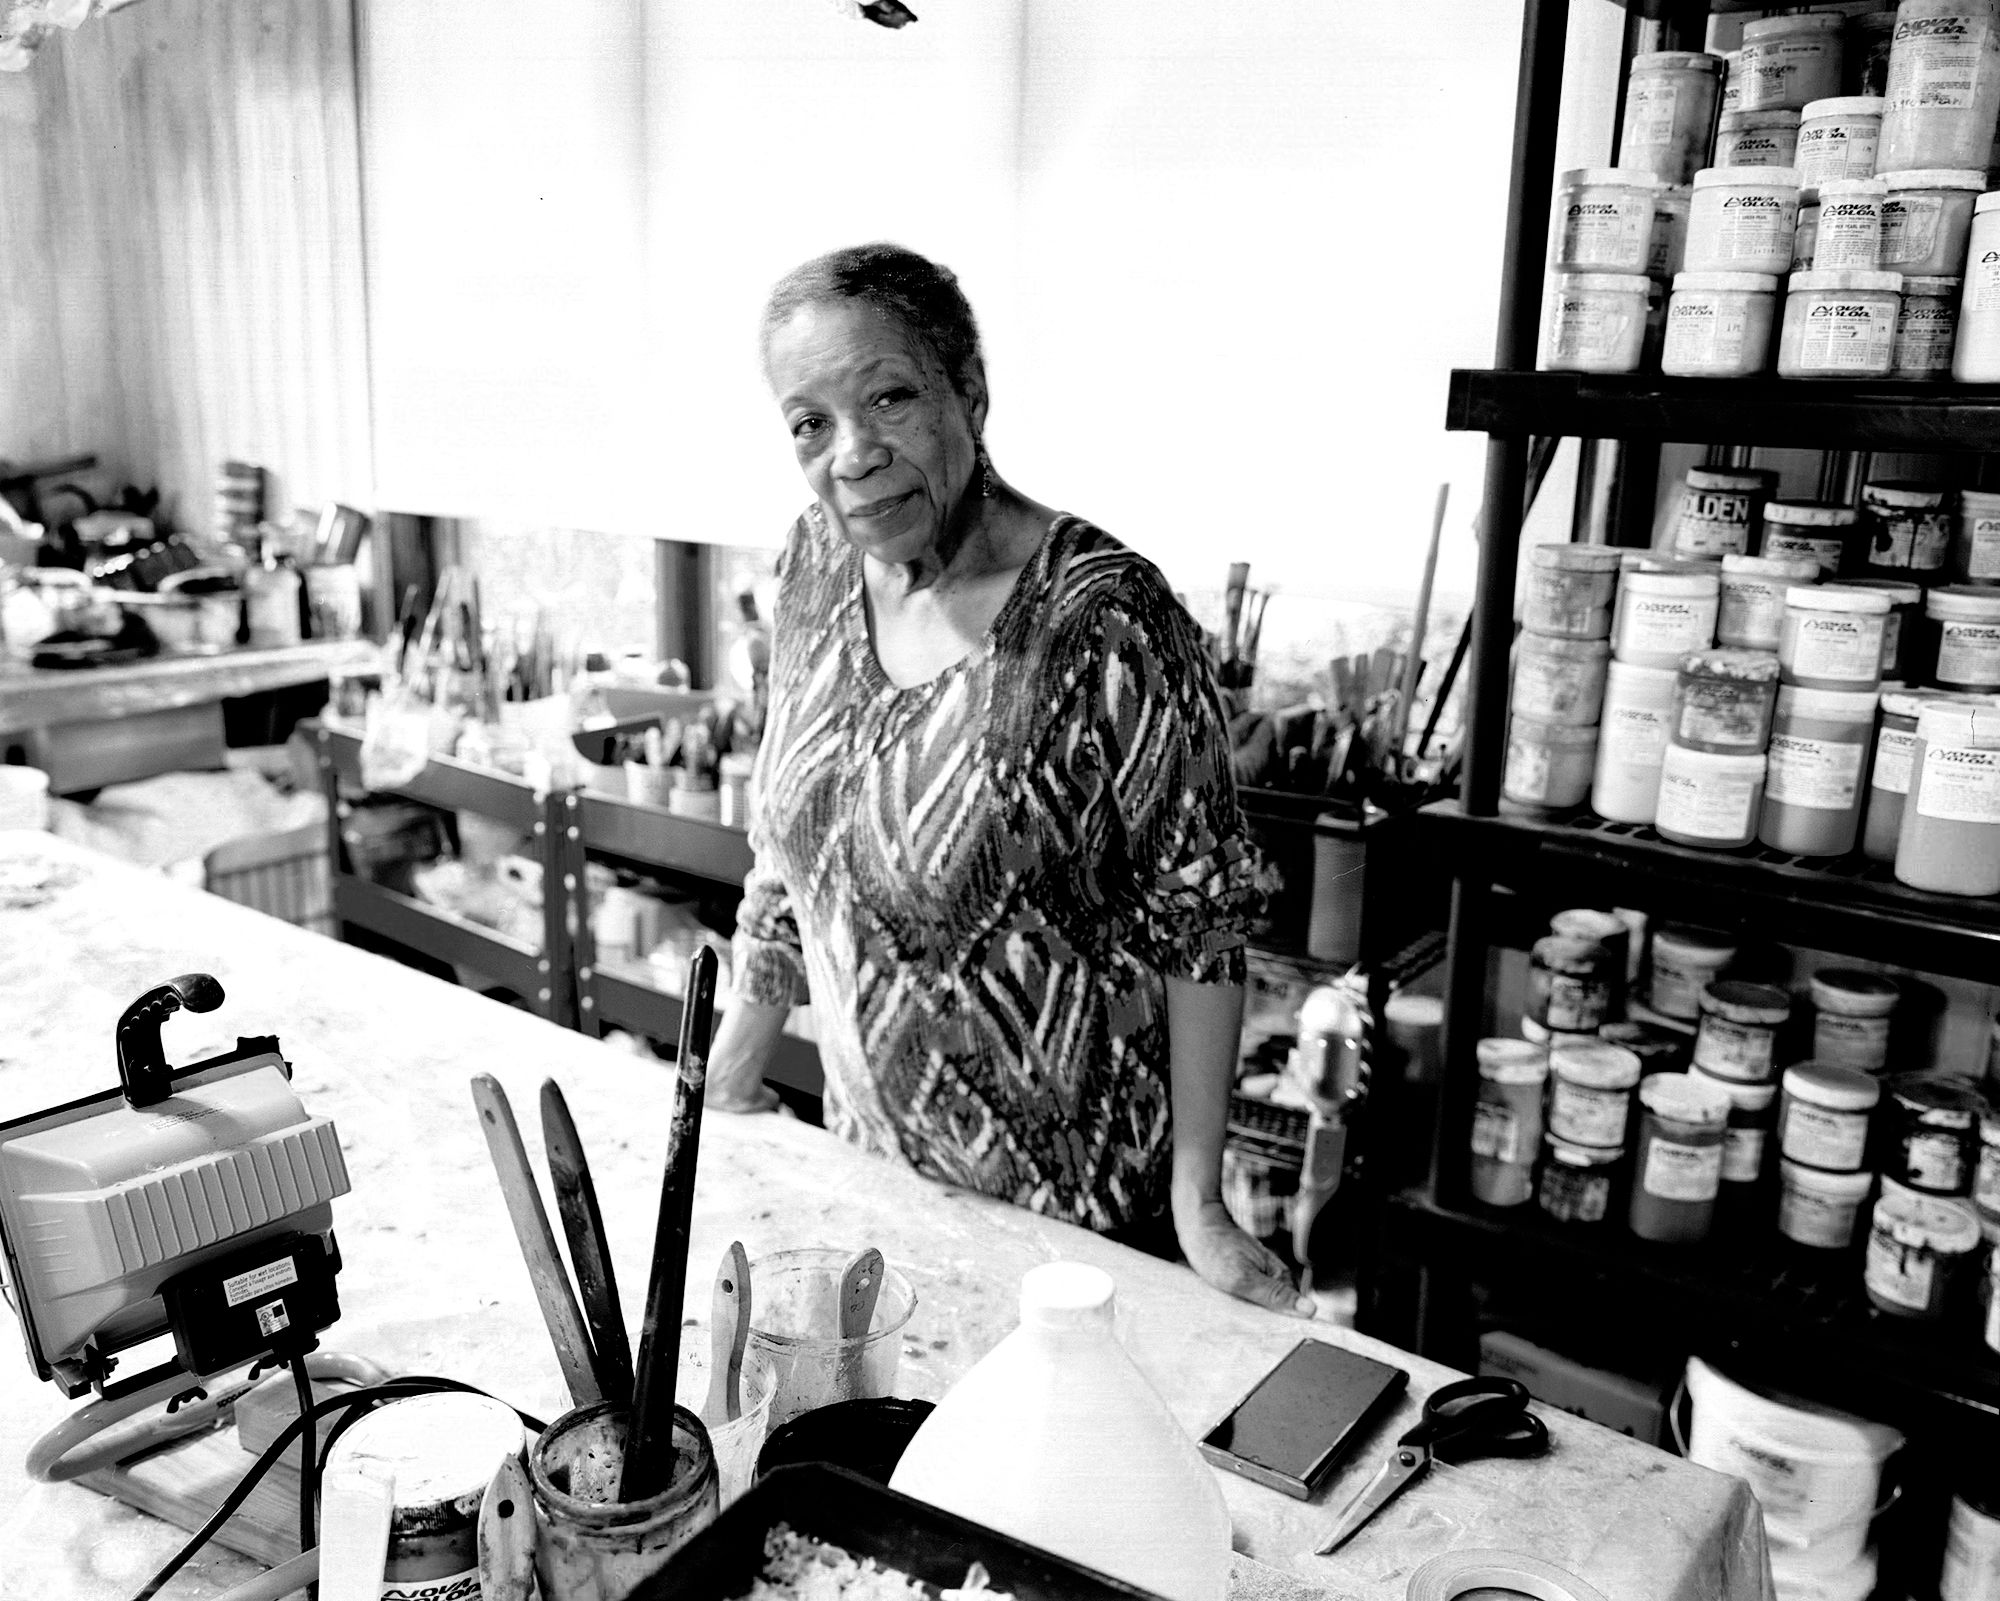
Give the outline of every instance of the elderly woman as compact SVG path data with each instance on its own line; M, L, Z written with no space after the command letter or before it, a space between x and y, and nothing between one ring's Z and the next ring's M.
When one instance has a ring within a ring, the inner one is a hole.
M903 248L877 243L805 263L775 286L762 322L763 365L814 500L792 528L781 561L753 870L738 914L736 995L710 1052L709 1105L748 1112L775 1104L761 1074L790 1006L811 996L824 1066L829 1127L928 1175L1140 1244L1165 1243L1168 1218L1189 1263L1212 1285L1277 1308L1310 1313L1279 1260L1232 1225L1220 1199L1220 1160L1243 1003L1243 928L1254 897L1217 698L1196 628L1155 567L1088 523L1029 499L998 476L982 441L990 404L976 323L951 271Z

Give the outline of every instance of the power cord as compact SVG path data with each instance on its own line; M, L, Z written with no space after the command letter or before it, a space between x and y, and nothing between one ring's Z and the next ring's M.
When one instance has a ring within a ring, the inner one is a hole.
M303 1552L316 1546L316 1503L318 1483L318 1461L314 1450L315 1430L305 1427L300 1434L300 1491L298 1512L299 1550ZM301 1419L307 1418L314 1408L312 1389L305 1362L305 1352L294 1354L290 1362L296 1393L298 1414Z

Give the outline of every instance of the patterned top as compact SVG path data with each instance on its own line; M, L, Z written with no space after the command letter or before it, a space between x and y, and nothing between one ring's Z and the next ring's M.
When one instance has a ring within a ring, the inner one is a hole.
M1154 566L1087 523L1066 515L1053 524L977 649L927 683L900 690L883 673L869 634L859 552L801 517L780 561L767 727L758 765L759 806L736 943L737 993L768 1004L812 1000L826 1079L826 1122L847 1138L946 1181L1103 1231L1155 1219L1167 1210L1171 1149L1164 974L1204 982L1242 982L1244 930L1256 900L1216 693L1195 626Z

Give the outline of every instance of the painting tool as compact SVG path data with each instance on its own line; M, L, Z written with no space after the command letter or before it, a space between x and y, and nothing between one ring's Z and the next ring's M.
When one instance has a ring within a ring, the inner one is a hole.
M537 1536L531 1492L527 1475L517 1455L503 1458L483 1497L478 1521L479 1593L483 1601L532 1601L535 1589L533 1565Z
M353 1464L329 1465L322 1484L319 1594L322 1601L380 1601L395 1499L394 1478Z
M731 1242L718 1268L711 1300L712 1351L709 1393L701 1414L704 1422L712 1427L741 1417L741 1368L752 1316L752 1286L747 1252L739 1240Z
M552 1182L591 1345L598 1387L605 1398L622 1406L630 1404L633 1381L632 1357L598 1199L584 1147L560 1086L551 1078L541 1088L540 1105L544 1140Z
M860 1250L843 1268L837 1287L838 1333L841 1341L837 1393L839 1399L853 1399L859 1386L862 1343L871 1326L882 1282L884 1261L881 1251L871 1246Z
M705 944L690 961L677 1052L679 1089L669 1134L658 1224L635 1375L633 1403L619 1497L627 1502L655 1495L671 1482L674 1468L673 1415L690 1223L718 963L714 951Z
M1397 757L1401 755L1417 688L1417 676L1420 671L1428 616L1450 489L1449 481L1439 484L1432 529L1415 612L1411 642L1404 666L1391 740L1391 750Z
M1233 665L1238 657L1239 641L1239 630L1249 570L1248 562L1236 562L1229 565L1224 605L1225 611L1222 646L1224 665L1230 670L1224 674L1223 688L1235 688Z

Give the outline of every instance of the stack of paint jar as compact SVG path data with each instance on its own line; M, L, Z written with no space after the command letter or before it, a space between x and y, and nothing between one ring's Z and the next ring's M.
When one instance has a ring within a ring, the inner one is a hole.
M1502 803L1510 810L1550 815L1580 806L1589 792L1611 651L1612 605L1621 557L1615 548L1594 545L1544 544L1531 551L1521 633L1516 644L1510 694L1510 722Z

